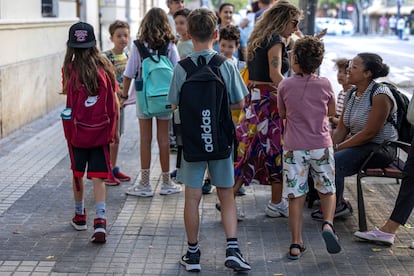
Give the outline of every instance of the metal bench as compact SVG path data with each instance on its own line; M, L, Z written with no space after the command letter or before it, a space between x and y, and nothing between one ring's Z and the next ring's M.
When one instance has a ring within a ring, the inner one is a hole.
M364 162L357 174L357 195L358 211L359 231L367 231L366 215L363 195L362 184L361 179L365 177L381 177L392 178L396 179L398 185L399 181L403 176L402 172L405 165L405 161L409 152L411 145L407 143L399 141L389 141L384 143L384 145L395 145L397 148L397 154L395 159L391 164L384 168L366 168L367 165L376 152L374 150Z

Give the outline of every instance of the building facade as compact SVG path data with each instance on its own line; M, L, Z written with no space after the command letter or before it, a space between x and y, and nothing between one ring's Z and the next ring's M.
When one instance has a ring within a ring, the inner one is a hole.
M87 22L94 26L99 45L104 50L109 49L112 45L109 39L108 28L109 24L116 19L128 21L131 26L131 37L135 38L139 23L146 11L154 6L166 7L164 0L52 0L0 0L0 53L0 138L7 135L33 120L42 116L61 105L65 102L65 97L61 95L61 68L66 49L66 44L69 26L80 20Z

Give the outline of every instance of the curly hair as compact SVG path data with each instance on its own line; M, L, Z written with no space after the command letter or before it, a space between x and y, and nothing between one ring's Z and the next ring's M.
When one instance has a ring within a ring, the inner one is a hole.
M155 7L150 9L146 14L143 19L140 25L138 32L137 37L140 41L148 43L149 48L156 50L159 49L170 42L175 42L175 37L170 25L166 12L163 9Z
M306 74L310 74L314 73L321 64L323 60L324 52L324 45L320 39L316 37L307 35L302 38L298 39L295 43L292 53L295 58L295 62L299 65L302 72Z
M222 39L230 41L235 41L237 46L238 45L240 44L240 31L238 27L233 25L229 25L225 27L221 29L220 28L219 36L219 40L223 40Z
M80 82L85 86L89 96L93 96L97 95L99 87L98 72L99 68L103 68L110 78L114 91L116 86L116 81L112 65L108 59L103 55L100 52L96 46L89 48L75 48L67 47L67 49L63 65L63 89L62 94L67 94L67 84L73 71L78 73ZM79 89L79 87L75 87L75 89Z
M372 79L374 79L387 76L389 73L389 66L386 64L384 64L382 59L378 54L365 52L363 53L358 53L357 55L363 62L365 66L365 71L370 71L372 74Z
M252 32L248 41L247 50L248 48L248 60L253 60L255 55L256 50L271 41L273 35L281 34L292 20L302 16L302 11L290 2L286 0L279 0L264 12L257 22L256 21L254 29Z

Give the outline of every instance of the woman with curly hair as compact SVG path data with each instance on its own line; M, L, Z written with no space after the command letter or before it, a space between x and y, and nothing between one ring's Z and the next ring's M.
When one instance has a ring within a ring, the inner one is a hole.
M175 37L168 20L166 12L160 8L152 8L147 12L142 21L137 36L138 41L146 47L150 53L157 53L168 45L167 52L167 56L174 67L180 59L175 43ZM138 184L128 189L127 194L142 197L151 197L154 193L151 187L150 182L151 147L152 137L152 126L153 122L152 118L141 113L137 110L137 116L139 121L140 137L141 179ZM157 129L157 140L159 147L160 162L162 173L162 185L160 194L165 195L181 192L181 187L176 185L171 182L169 172L169 122L171 118L171 114L156 117ZM133 78L141 73L141 68L142 60L137 47L134 42L124 75L124 81L123 90L120 101L122 105L127 98L129 87Z
M277 87L289 69L289 61L284 41L298 30L298 25L303 14L296 6L285 0L280 0L264 12L262 16L256 23L248 42L248 61L249 79L248 88L250 93L245 100L245 105L239 118L240 122L236 130L239 143L237 161L235 167L236 184L233 191L237 191L242 184L249 185L255 178L262 184L268 184L272 186L272 196L264 212L271 217L288 216L288 202L282 198L282 122L277 107Z

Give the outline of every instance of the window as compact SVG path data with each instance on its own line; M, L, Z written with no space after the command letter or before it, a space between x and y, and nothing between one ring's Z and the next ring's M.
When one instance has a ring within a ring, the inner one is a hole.
M42 16L45 17L57 17L58 15L58 0L42 0Z

